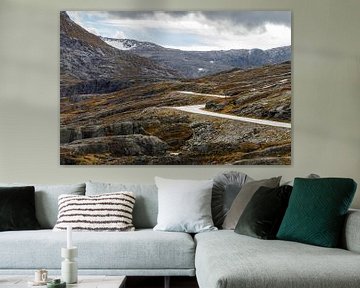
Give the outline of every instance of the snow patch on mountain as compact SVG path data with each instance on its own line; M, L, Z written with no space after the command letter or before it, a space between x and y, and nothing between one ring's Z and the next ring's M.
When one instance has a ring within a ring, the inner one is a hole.
M166 49L154 43L149 42L139 41L132 39L119 39L104 37L100 37L101 39L109 45L116 48L120 50L153 50Z
M138 46L136 42L128 39L116 39L104 37L101 37L102 40L109 45L120 50L130 50Z

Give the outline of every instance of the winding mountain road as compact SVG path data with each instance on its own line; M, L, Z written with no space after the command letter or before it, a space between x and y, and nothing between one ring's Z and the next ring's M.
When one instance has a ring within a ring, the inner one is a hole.
M283 128L291 129L291 124L283 122L260 119L251 118L219 113L204 110L206 104L202 104L198 105L193 105L174 107L165 107L181 111L209 116L214 117L222 118L239 121L252 123L271 126ZM177 91L178 93L190 95L201 96L224 98L229 97L224 95L208 94L198 93L186 91Z

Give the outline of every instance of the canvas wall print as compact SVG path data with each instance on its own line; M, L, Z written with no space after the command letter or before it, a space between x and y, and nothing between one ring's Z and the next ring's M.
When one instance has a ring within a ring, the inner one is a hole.
M292 106L291 63L292 56L291 37L291 11L144 11L61 11L60 16L60 165L291 165L291 110Z

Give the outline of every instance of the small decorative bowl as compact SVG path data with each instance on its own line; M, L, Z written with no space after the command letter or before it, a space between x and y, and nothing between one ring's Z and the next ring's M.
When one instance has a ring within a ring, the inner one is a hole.
M55 279L52 281L47 283L47 288L66 288L66 282L61 282L61 280L59 279Z

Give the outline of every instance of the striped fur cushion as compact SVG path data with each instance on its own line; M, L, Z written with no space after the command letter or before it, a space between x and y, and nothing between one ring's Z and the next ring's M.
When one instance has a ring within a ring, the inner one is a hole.
M59 210L57 223L54 228L55 231L64 230L70 225L74 231L133 231L134 227L132 221L132 213L135 202L135 197L133 192L118 192L114 193L107 193L99 195L88 196L66 195L60 195L58 199L58 204Z

